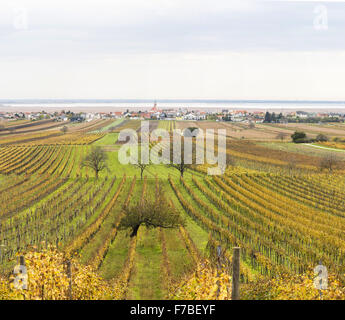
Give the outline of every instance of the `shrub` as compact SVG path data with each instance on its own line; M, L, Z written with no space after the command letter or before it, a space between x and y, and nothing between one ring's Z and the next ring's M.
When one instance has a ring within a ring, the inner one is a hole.
M322 134L318 134L316 138L316 141L320 142L324 142L329 141L328 137L326 135Z
M305 142L306 138L306 134L303 132L295 131L294 134L291 135L291 137L294 143L300 143Z

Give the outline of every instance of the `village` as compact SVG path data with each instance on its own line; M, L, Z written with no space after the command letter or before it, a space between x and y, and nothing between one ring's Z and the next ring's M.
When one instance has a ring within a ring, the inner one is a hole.
M0 112L0 121L27 120L35 121L39 120L50 119L63 122L67 121L74 122L89 122L93 120L104 119L119 119L123 118L139 120L175 120L200 121L204 120L219 121L226 121L250 123L278 123L301 122L311 123L324 122L345 122L345 112L312 112L300 111L276 112L245 110L235 110L227 109L212 111L200 108L191 110L187 107L179 108L159 108L155 102L151 109L135 110L127 109L123 111L97 112L81 112L65 111L65 110L50 112L43 111L38 112L28 111L24 112L12 111Z

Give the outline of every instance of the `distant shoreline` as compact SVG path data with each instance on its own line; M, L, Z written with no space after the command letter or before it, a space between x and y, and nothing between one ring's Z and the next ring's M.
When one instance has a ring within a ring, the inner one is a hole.
M161 100L156 100L158 109L182 109L210 111L220 111L224 109L235 110L266 111L284 112L295 111L303 111L316 112L321 111L345 113L345 101L306 101L268 100L173 100L163 99ZM69 110L77 112L106 112L123 111L127 109L134 111L139 110L148 110L153 107L155 100L123 99L28 99L0 99L0 112L33 112L45 110L46 111L54 111Z

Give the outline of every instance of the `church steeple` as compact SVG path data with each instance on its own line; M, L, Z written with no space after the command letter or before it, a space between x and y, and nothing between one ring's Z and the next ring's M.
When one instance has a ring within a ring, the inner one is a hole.
M153 112L157 112L158 111L157 106L157 102L155 99L154 104L154 105L152 109L150 110Z

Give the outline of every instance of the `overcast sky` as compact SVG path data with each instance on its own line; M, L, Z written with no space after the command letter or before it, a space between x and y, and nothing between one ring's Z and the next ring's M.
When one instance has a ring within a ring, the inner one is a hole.
M0 99L38 98L65 99L69 98L96 99L238 99L345 100L345 1L322 1L195 0L74 0L0 0Z

